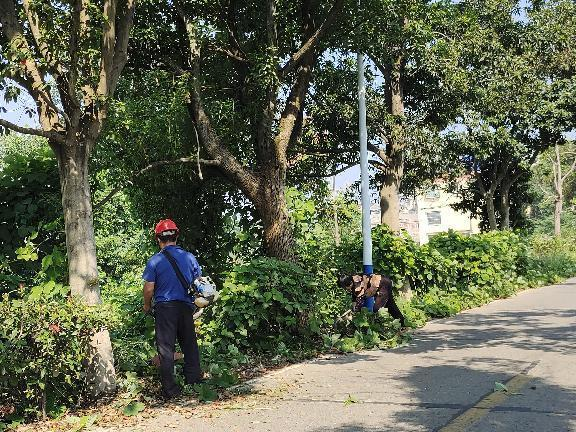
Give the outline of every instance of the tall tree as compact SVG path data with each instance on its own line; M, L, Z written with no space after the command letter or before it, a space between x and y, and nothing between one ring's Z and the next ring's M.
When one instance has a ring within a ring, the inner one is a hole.
M57 159L60 179L69 268L69 282L72 294L80 296L89 304L100 303L100 294L94 235L88 164L108 113L108 107L127 59L128 41L134 18L135 0L105 0L93 2L78 0L63 3L58 1L0 0L0 75L2 87L12 89L4 94L16 97L21 88L26 91L34 102L34 107L26 107L37 116L39 128L26 128L0 118L0 126L21 133L45 137ZM109 334L104 331L96 334L93 339L94 356L90 367L91 390L94 395L115 389L114 369Z
M464 190L463 208L469 205L472 212L477 205L469 198L476 195L485 207L482 213L486 215L490 229L508 229L511 224L510 216L511 200L521 200L521 195L512 196L510 192L518 181L528 179L531 166L542 151L549 147L562 144L565 140L564 133L572 128L572 115L569 107L573 92L574 58L571 47L576 36L573 21L574 4L566 1L535 2L520 14L520 7L515 1L501 0L482 2L472 1L462 2L462 7L471 19L469 28L458 41L461 65L469 85L460 124L466 131L452 134L460 137L460 144L453 147L455 158L461 161L475 181Z
M553 177L553 181L555 193L554 226L554 233L557 237L561 235L561 217L563 208L564 194L564 185L566 181L576 170L576 152L572 152L566 151L562 153L558 144L554 145L554 158L552 161ZM563 157L571 159L571 163L569 163L567 168L563 171Z
M300 133L305 100L318 57L325 48L321 43L344 6L344 0L324 1L303 0L292 3L269 0L262 2L235 0L209 3L193 0L180 0L171 3L150 7L147 21L136 24L149 29L151 22L164 24L155 27L155 37L141 41L143 49L138 65L160 64L187 82L189 92L186 103L191 120L197 133L203 154L229 182L239 189L253 204L258 216L262 220L264 247L268 255L290 260L294 255L294 241L286 206L285 187L288 167L287 152ZM169 53L163 50L164 41L178 42Z
M359 50L368 54L369 58L367 101L368 107L369 150L372 156L371 163L376 172L375 181L379 190L382 222L395 231L399 230L400 194L413 192L417 184L422 184L444 171L438 157L441 153L438 137L439 131L455 120L462 92L462 84L452 70L457 58L449 42L460 29L456 25L459 12L455 6L444 2L375 0L362 3L357 26L349 39L335 41L341 49L331 58L325 58L315 78L310 97L314 103L307 112L307 132L292 158L296 162L306 161L304 167L316 166L317 171L335 172L357 162L357 125L355 75L355 65L349 57L350 51Z
M560 237L562 230L562 215L564 211L564 206L570 199L573 195L567 186L574 180L576 171L576 147L574 142L568 142L563 145L556 145L540 155L537 162L533 168L534 177L533 186L540 195L540 199L539 206L546 214L551 204L554 224L554 234Z

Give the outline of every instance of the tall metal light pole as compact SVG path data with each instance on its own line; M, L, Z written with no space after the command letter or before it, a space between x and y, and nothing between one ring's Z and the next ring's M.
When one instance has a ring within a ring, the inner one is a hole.
M371 226L370 213L370 196L368 166L367 132L366 121L366 89L364 75L364 56L360 51L357 55L358 81L359 126L360 148L361 186L362 218L363 250L363 273L369 275L373 273L372 252ZM367 299L364 305L368 310L373 311L374 298L372 297Z

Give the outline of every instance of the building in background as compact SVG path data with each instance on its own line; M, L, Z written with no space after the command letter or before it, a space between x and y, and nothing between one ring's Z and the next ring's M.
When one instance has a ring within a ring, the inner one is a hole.
M474 217L468 212L455 211L451 206L459 201L456 195L437 188L433 188L415 197L403 197L401 201L400 218L400 226L417 242L421 244L427 243L432 235L452 230L467 235L480 232L480 220ZM373 204L371 210L371 221L373 226L380 223L380 208L378 204Z

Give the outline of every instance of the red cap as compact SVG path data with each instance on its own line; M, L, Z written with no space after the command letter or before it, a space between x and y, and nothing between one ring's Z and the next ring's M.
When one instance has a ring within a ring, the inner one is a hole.
M179 233L179 230L175 222L170 219L163 219L165 220L160 220L157 224L155 228L155 233L156 237L160 236L164 232L168 231L171 233L166 233L170 235Z

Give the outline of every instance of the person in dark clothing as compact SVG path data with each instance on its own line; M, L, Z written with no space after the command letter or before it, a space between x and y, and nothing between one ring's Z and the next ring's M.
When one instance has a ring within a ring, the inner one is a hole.
M364 306L367 298L374 297L374 302L373 311L376 312L385 306L392 317L399 320L403 328L406 325L404 316L395 302L393 291L393 284L391 279L385 275L375 274L368 275L362 274L355 274L353 275L340 275L337 279L337 284L351 293L353 305L352 311L357 312Z
M150 258L147 263L143 274L144 284L143 292L144 300L144 312L149 314L152 310L152 298L154 302L154 311L156 339L156 343L160 360L160 373L163 396L169 399L179 395L181 391L174 378L174 362L175 344L177 339L184 355L184 374L186 384L194 384L201 381L202 375L193 315L195 308L194 299L187 291L181 282L174 268L166 254L172 257L185 280L190 283L201 276L201 269L194 255L175 245L180 231L172 220L166 219L159 222L155 229L155 235L161 251Z

